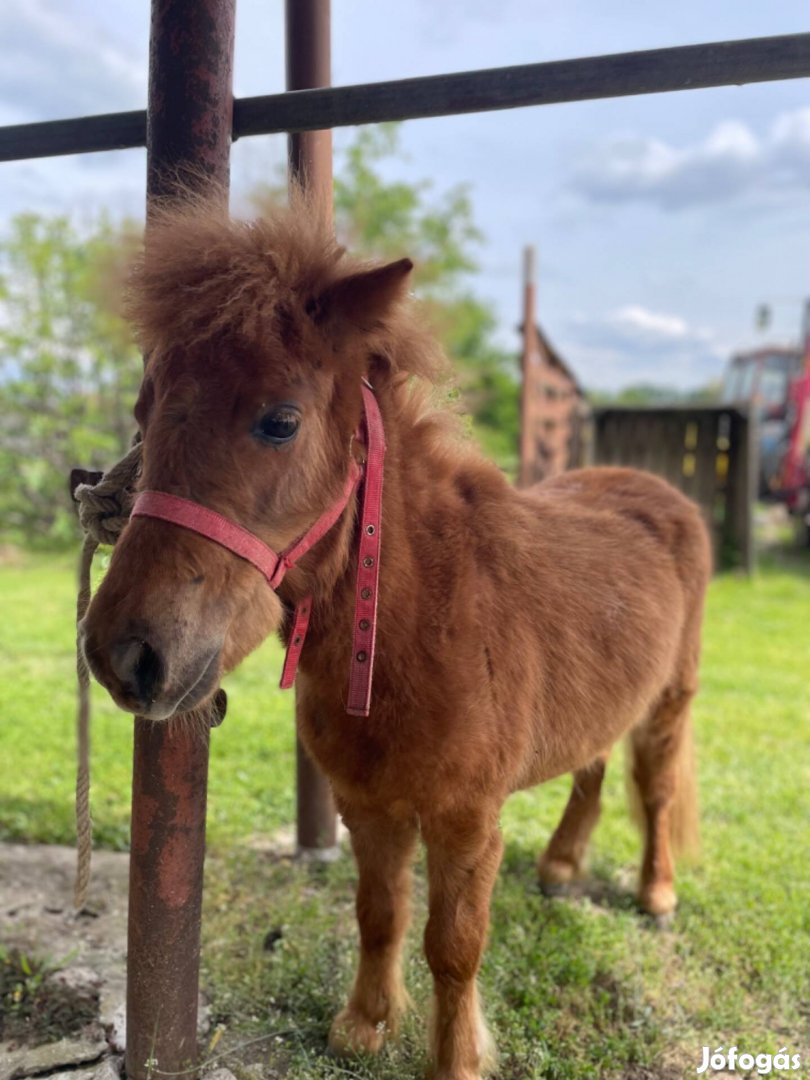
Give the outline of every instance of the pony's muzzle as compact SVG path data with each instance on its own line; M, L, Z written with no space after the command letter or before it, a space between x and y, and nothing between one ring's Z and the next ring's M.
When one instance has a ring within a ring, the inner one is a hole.
M81 629L82 646L89 669L100 684L106 688L117 705L125 710L155 721L165 720L176 713L189 711L206 699L216 689L220 672L221 644L183 660L162 647L157 636L128 631L104 643L95 637L93 628L86 619Z

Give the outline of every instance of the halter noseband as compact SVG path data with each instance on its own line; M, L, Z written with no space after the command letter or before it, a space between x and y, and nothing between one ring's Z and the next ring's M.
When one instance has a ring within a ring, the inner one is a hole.
M180 526L214 541L252 564L263 574L271 588L276 590L286 574L337 522L362 479L363 488L351 663L346 711L349 715L369 716L375 650L382 506L383 467L385 448L383 424L378 404L370 386L364 380L362 386L364 421L355 437L366 448L366 460L362 465L353 461L341 495L302 536L280 553L275 552L256 536L228 518L193 501L161 491L143 491L136 498L130 515L157 518ZM282 690L293 685L310 620L313 598L309 594L296 605L280 683Z

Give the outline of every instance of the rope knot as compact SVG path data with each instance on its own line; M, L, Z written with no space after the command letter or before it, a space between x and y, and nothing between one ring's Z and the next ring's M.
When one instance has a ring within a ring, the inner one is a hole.
M97 484L83 483L75 487L74 498L78 504L79 521L84 532L99 544L114 545L129 519L135 496L135 488L141 465L141 443L137 442L120 461L109 470Z

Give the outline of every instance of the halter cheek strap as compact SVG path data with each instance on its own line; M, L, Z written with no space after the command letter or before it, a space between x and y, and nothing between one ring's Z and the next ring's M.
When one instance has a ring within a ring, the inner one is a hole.
M351 661L346 713L356 716L368 716L370 711L373 668L375 657L384 456L385 452L384 428L378 404L370 386L364 382L362 386L365 418L365 432L358 433L357 440L366 447L366 459L362 468L363 492L359 543ZM306 596L296 607L280 682L281 689L289 689L293 684L308 628L312 609L312 596ZM317 522L305 540L319 527Z
M382 419L377 401L370 387L364 384L362 388L364 401L367 443L356 584L353 639L347 711L350 715L369 716L372 678L375 652L378 598L385 442Z
M228 518L191 500L160 491L144 491L137 496L130 515L153 517L175 524L206 537L254 565L264 576L272 589L278 589L286 573L337 523L362 478L363 492L349 689L346 711L349 715L369 716L375 648L382 504L383 465L385 449L384 430L378 404L370 386L363 382L364 423L356 437L366 450L366 460L362 466L353 462L340 496L303 535L281 553L276 553L259 538ZM280 685L285 690L293 685L311 616L313 600L311 594L296 604Z

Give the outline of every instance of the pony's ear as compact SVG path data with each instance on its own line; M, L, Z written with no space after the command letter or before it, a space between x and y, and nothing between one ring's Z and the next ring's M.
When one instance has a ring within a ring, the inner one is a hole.
M306 306L307 315L328 334L338 339L353 331L372 331L379 328L388 312L404 295L413 265L410 259L405 258L383 266L349 275L332 284L319 295L310 300Z

